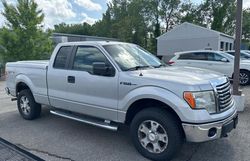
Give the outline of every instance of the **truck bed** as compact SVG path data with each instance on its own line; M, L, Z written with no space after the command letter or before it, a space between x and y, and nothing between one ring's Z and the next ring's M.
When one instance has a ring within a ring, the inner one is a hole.
M48 67L49 60L35 60L37 61L33 60L35 61L20 61L7 63L7 65L5 66L10 67L14 67L29 68L33 68L46 69L47 65Z
M11 95L16 96L16 85L20 82L24 82L28 83L29 88L33 90L32 92L36 101L39 103L48 103L47 88L47 68L49 61L47 60L41 60L39 61L22 61L7 63L6 66L6 71L8 71L7 76L7 87L9 88Z

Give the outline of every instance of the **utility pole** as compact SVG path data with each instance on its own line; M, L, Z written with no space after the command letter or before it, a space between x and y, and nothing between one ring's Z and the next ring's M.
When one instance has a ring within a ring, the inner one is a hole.
M233 85L233 95L241 95L241 93L239 91L239 77L240 72L239 68L240 64L240 50L241 46L242 30L242 12L243 0L237 0L237 5L236 22L236 32L235 47L235 51L234 68Z

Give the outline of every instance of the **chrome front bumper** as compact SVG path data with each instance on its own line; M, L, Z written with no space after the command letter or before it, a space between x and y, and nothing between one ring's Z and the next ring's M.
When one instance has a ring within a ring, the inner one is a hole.
M186 140L190 142L203 142L217 139L223 137L227 136L227 132L228 133L235 128L236 128L238 121L238 115L236 110L235 113L226 119L224 120L210 123L202 124L196 124L182 123L183 128L186 136Z

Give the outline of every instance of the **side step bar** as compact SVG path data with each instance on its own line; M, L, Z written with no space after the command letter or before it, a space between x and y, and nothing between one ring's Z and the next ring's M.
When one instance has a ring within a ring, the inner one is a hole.
M103 128L114 131L117 131L118 130L118 126L114 124L108 122L111 122L109 121L103 120L92 118L87 116L85 117L86 116L74 115L74 114L62 111L56 111L50 110L50 113L55 115L63 117L77 121L81 122L95 126Z

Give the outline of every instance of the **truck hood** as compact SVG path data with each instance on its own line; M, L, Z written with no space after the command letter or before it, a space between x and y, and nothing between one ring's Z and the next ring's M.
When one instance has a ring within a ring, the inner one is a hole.
M166 81L171 82L178 82L182 84L196 84L194 85L201 84L210 84L210 81L214 79L217 79L223 77L223 75L219 73L212 71L204 69L197 68L191 67L185 67L169 66L171 67L158 68L145 70L137 71L135 72L138 74L142 73L144 78L150 79L154 79Z

